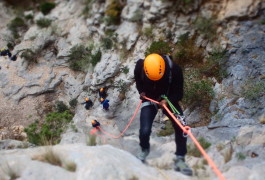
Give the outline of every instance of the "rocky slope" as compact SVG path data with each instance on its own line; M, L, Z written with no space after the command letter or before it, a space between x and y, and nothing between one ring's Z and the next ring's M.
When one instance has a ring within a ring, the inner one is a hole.
M154 40L169 39L174 43L179 41L178 37L187 32L196 33L192 23L199 16L210 17L215 16L218 23L217 38L213 41L205 40L202 35L197 37L196 44L205 50L205 55L211 52L216 45L227 49L227 59L224 65L228 75L220 83L213 78L215 96L212 100L209 110L213 113L208 126L192 128L192 132L198 137L203 137L212 144L207 151L227 179L265 180L262 171L265 167L264 139L265 135L264 123L265 111L265 94L263 89L254 100L246 96L243 92L250 92L256 88L258 82L264 85L265 69L264 64L265 50L265 27L264 23L265 13L265 3L261 0L229 0L225 1L211 0L207 1L199 0L194 0L191 6L184 8L180 5L176 6L174 1L158 0L151 1L127 0L121 14L121 21L119 25L108 26L102 21L107 4L112 1L93 1L90 7L89 14L82 14L86 2L79 0L56 0L57 5L48 15L44 15L38 11L28 12L33 14L35 21L44 17L52 20L51 26L42 29L33 23L22 35L21 42L16 44L13 53L28 49L38 54L38 64L31 64L24 58L18 57L17 61L13 62L4 57L0 57L1 66L0 75L0 139L12 139L26 138L21 126L26 127L36 119L42 119L58 99L68 104L70 100L75 99L80 103L88 96L95 101L92 109L87 111L79 104L75 109L75 115L73 119L77 132L70 128L63 134L60 144L52 148L61 158L76 163L76 170L72 172L64 169L63 165L55 166L37 160L46 147L31 148L23 150L0 150L1 179L10 179L7 171L13 170L20 179L38 179L41 175L43 179L184 179L218 179L202 158L187 156L187 163L194 168L195 177L187 177L173 171L175 145L173 136L159 137L155 133L160 130L162 118L161 113L156 117L151 142L152 150L147 161L148 166L141 164L134 156L139 150L138 144L139 114L123 138L116 139L106 136L97 139L99 146L93 147L86 146L89 132L91 128L90 122L94 119L100 121L105 131L114 134L119 134L127 124L139 102L138 95L133 78L133 71L135 63L139 58L143 58L145 51ZM102 50L102 57L95 67L90 66L86 73L71 70L67 62L71 47L81 44L93 44L96 49L102 47L102 40L109 29L115 32L116 47ZM1 6L8 8L0 8L0 47L5 46L8 38L11 34L6 25L14 18L14 9L1 2ZM110 102L110 112L103 111L101 106L97 100L97 89L107 86ZM188 123L192 124L203 120L204 114L198 109L193 110L188 107L185 113ZM2 149L30 146L16 142L2 141ZM142 34L144 29L152 27L153 38L148 37ZM128 67L129 73L123 73L123 67ZM121 96L121 89L125 92L125 97Z

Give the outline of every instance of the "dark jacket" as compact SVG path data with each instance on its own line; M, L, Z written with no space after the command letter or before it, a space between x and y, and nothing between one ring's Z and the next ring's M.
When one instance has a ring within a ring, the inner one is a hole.
M85 107L88 111L90 108L90 106L91 108L93 104L91 100L87 101L86 101L80 104L85 104Z
M11 57L12 55L8 49L4 49L0 50L0 55L2 56L6 56Z
M165 59L165 62L166 66L165 67L165 73L163 77L159 80L157 81L153 81L147 78L147 77L144 72L143 67L143 63L144 61L145 60L141 59L137 61L134 71L134 75L136 83L136 87L139 93L145 92L146 96L152 99L160 101L161 99L161 95L166 95L172 103L176 103L182 99L183 97L183 82L184 84L182 69L175 63L173 63L172 70L171 68L172 78L171 83L169 83L169 75L170 69L169 65Z
M103 105L103 108L108 110L109 106L109 101L110 100L106 99L100 103Z
M99 97L105 99L107 95L106 91L105 90L101 91L99 89L98 94L99 92Z

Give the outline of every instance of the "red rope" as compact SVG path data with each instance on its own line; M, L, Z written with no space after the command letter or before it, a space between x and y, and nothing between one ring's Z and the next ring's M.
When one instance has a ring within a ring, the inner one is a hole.
M134 113L129 122L123 131L117 136L111 134L105 131L100 127L99 128L101 131L102 132L107 135L111 137L116 139L121 137L126 131L129 127L135 118L135 117L137 114L141 106L142 102L141 100L137 107Z
M190 136L192 140L200 151L211 167L220 180L226 180L222 173L221 172L217 167L213 161L208 155L197 140L191 132L190 129L192 129L188 126L183 126L180 122L170 111L166 105L163 105L163 109L164 107L165 109L173 119L183 131L184 133L189 135ZM155 103L159 104L160 103L147 97L143 97L146 99Z

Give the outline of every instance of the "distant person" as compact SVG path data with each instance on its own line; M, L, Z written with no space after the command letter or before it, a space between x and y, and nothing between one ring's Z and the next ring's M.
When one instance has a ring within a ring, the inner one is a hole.
M103 109L107 111L109 110L109 101L110 100L106 99L101 98L100 101L103 106Z
M136 63L134 71L134 75L136 83L136 87L141 97L139 98L143 100L140 117L140 125L139 136L141 151L137 157L144 162L150 151L150 143L149 143L153 121L159 109L164 106L169 106L166 100L161 98L161 95L166 95L168 98L177 109L183 116L183 112L178 102L183 98L183 75L181 67L172 61L170 56L164 55L154 54L150 54L144 59L139 59ZM183 136L183 132L181 128L177 125L168 113L164 109L163 112L171 121L174 128L175 133L176 155L175 170L179 171L186 175L192 175L192 170L185 162L185 156L187 152L187 137ZM145 96L160 102L159 105L153 103L149 101L144 98Z
M8 56L10 60L15 61L17 60L17 55L13 55L12 57L11 51L10 53L9 49L6 48L2 48L0 51L0 56ZM1 70L1 65L0 68Z
M91 123L92 123L92 127L97 128L99 128L100 124L97 120L92 120Z
M6 48L2 48L0 51L0 56L8 56L10 59L12 55L10 51L8 51L10 50Z
M99 94L99 98L101 98L106 99L107 95L105 88L100 88L98 92Z
M93 105L92 101L88 98L85 98L85 102L84 102L80 104L84 104L84 107L87 109L85 110L89 110Z

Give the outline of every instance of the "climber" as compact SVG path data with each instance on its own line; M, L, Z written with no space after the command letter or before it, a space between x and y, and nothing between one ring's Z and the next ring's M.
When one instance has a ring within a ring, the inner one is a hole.
M8 50L10 49L4 48L0 50L0 56L8 56L10 60L15 61L16 61L17 57L17 55L13 55L12 57L12 53ZM0 68L1 70L1 65Z
M171 56L155 54L150 54L144 59L139 59L136 64L134 71L134 75L136 83L136 87L140 95L140 99L142 99L143 103L141 108L140 121L139 139L140 141L141 151L136 157L144 162L150 151L150 143L149 143L153 121L159 109L164 105L168 105L166 99L161 99L161 95L166 95L168 98L177 109L183 116L183 112L178 102L182 99L183 95L183 83L184 83L182 70L178 65L172 62ZM171 121L175 131L176 155L175 170L179 171L186 175L192 175L192 170L185 162L185 156L187 152L187 138L183 136L183 132L180 127L179 127L164 109L163 112ZM145 96L160 102L160 104L158 105L145 99Z
M97 120L92 120L91 123L92 123L92 127L97 128L99 128L100 124Z
M99 94L99 98L101 98L105 99L107 96L107 92L106 94L105 88L100 88L98 92Z
M10 49L4 48L3 47L0 51L0 56L8 56L10 58L12 55L9 50Z
M103 106L103 109L107 111L109 110L109 101L110 100L106 99L101 98L100 101Z
M84 107L88 110L92 107L93 103L92 102L89 98L85 98L85 102L84 102L80 104L84 104Z

